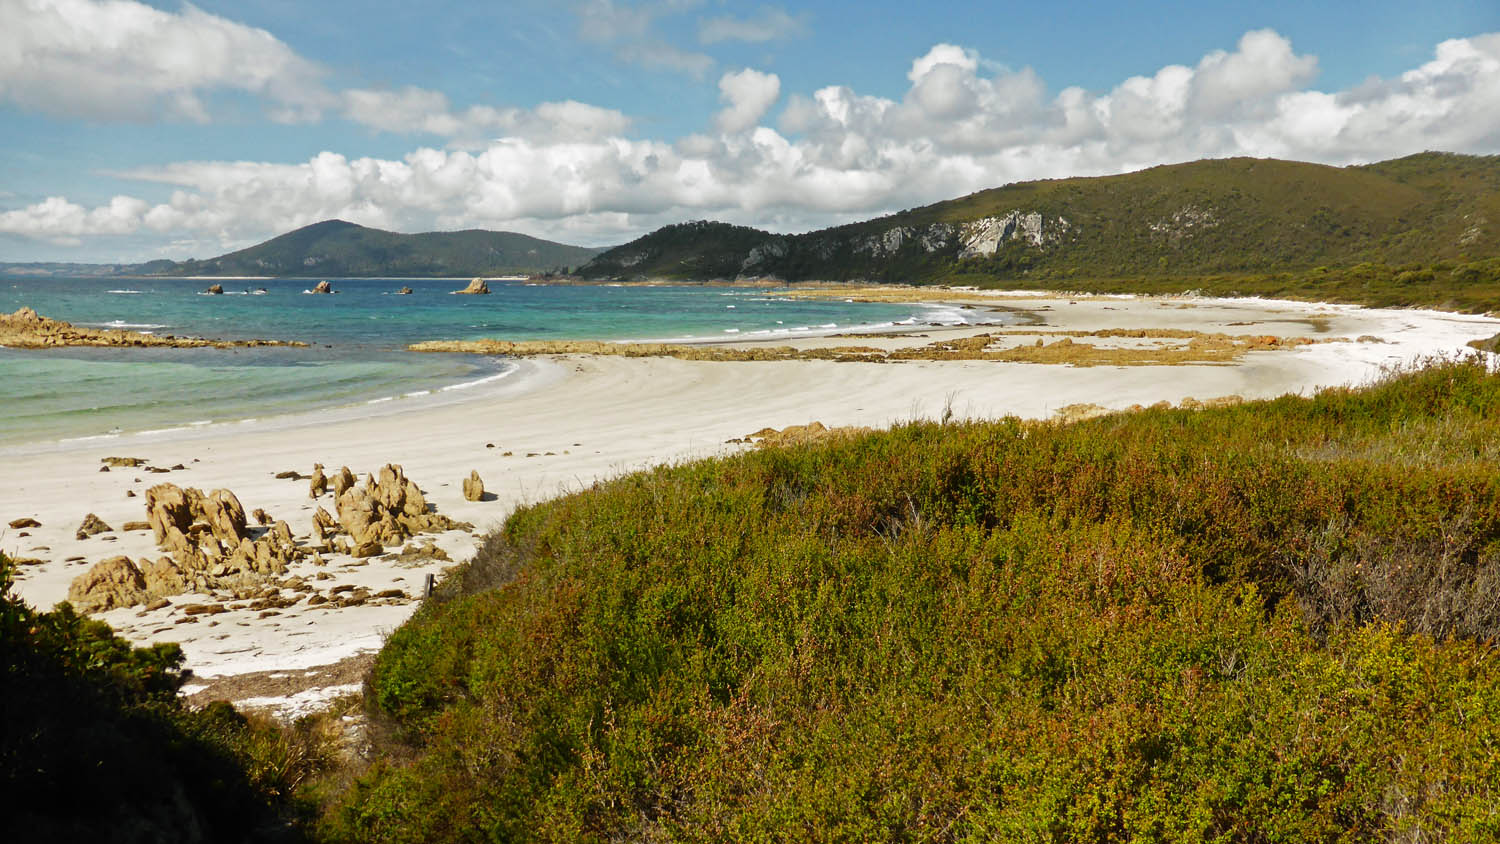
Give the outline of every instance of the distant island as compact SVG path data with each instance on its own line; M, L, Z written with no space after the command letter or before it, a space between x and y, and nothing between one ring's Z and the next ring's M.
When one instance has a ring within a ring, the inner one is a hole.
M517 233L476 230L406 234L379 230L340 220L328 220L298 229L246 249L203 260L160 260L139 264L101 264L48 263L0 264L0 271L18 275L63 276L343 277L462 277L555 272L580 265L604 250L558 243Z

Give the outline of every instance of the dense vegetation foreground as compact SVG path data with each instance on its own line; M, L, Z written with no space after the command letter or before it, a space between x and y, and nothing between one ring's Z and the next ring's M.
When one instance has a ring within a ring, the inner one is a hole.
M376 764L326 809L319 834L345 840L1230 841L1476 841L1500 838L1500 475L1500 379L1475 361L1438 364L1370 388L1207 411L1154 410L1063 427L1015 422L924 424L638 473L523 510L387 644L372 679L369 704L383 722Z

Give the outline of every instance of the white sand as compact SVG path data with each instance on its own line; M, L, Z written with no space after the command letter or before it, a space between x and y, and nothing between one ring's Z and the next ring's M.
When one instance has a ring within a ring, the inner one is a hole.
M1067 404L1092 403L1112 408L1232 395L1260 398L1367 382L1387 366L1433 355L1462 353L1467 341L1500 333L1500 320L1419 310L1377 310L1271 301L1102 297L1042 298L1010 294L992 301L1036 312L1057 330L1158 327L1241 334L1338 337L1349 341L1249 354L1239 364L1212 366L1071 367L983 362L864 364L813 361L727 363L569 356L527 363L519 375L454 396L398 401L320 413L68 444L46 444L1 450L8 482L0 486L0 523L28 515L43 523L24 538L0 524L0 551L50 561L23 569L18 593L42 608L64 598L70 581L100 559L117 554L156 558L149 531L78 540L72 535L85 514L93 511L114 527L144 518L143 490L156 483L234 490L247 509L261 508L307 535L313 510L305 481L275 480L274 472L346 465L361 475L389 462L401 463L441 512L489 530L519 505L542 500L633 469L744 448L724 442L762 428L820 421L827 425L883 426L916 417L937 418L949 405L958 417L1046 417ZM116 610L101 617L134 641L181 641L192 669L204 677L321 665L376 648L417 604L327 610L299 605L267 618L243 609L179 625L180 610ZM334 576L316 585L351 584L420 594L424 576L445 564L413 568L334 557L323 570L303 563L292 572L310 578L321 570ZM102 456L146 457L157 467L183 463L188 469L160 475L127 469L98 472ZM462 500L461 480L475 468L498 500L473 503ZM472 553L478 537L452 531L437 540L458 561ZM871 344L923 344L945 334L925 328L926 338L871 340ZM808 339L804 345L848 344L865 341ZM1303 320L1328 317L1326 334ZM1387 342L1353 342L1364 334ZM184 595L176 603L206 600Z

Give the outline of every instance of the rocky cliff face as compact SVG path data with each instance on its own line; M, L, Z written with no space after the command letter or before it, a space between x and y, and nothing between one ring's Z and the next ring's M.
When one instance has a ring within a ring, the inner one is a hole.
M1046 250L1077 234L1077 227L1063 216L1050 216L1034 210L1016 209L1003 214L961 223L939 222L917 225L898 225L874 232L839 229L803 235L773 238L749 250L739 268L742 275L796 276L788 271L794 267L816 274L843 258L857 266L886 261L901 255L954 259L994 256L1007 243L1020 243L1029 248Z

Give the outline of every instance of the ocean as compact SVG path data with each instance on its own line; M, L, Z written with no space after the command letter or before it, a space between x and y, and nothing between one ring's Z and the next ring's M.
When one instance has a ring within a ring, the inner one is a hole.
M466 279L330 279L336 295L306 295L317 279L44 278L0 275L0 312L30 306L42 315L81 325L210 338L300 340L309 348L177 349L84 348L33 350L0 348L0 448L70 442L324 410L348 409L442 396L458 399L467 390L518 376L517 362L502 357L410 353L404 347L416 341L452 339L558 340L577 339L691 342L807 336L903 326L1004 320L1003 314L929 305L790 299L773 288L590 286L491 281L491 296L450 296ZM213 282L224 286L224 296L203 293ZM403 285L413 288L413 295L395 295Z

